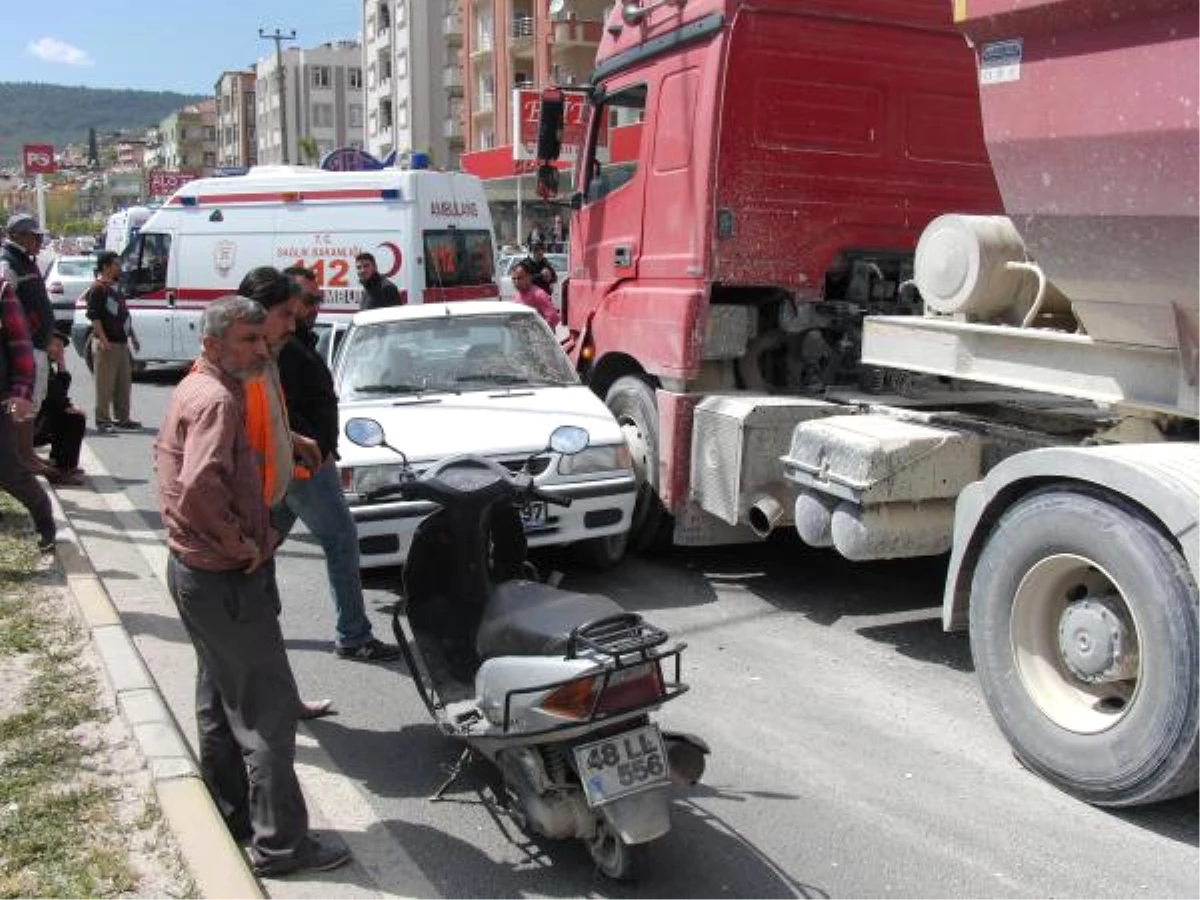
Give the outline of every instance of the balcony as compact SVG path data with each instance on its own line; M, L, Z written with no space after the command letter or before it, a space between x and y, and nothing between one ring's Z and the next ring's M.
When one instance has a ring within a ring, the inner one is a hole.
M482 22L477 30L474 43L471 49L473 58L478 58L492 53L494 48L493 38L489 28L485 28Z
M532 39L534 35L534 19L532 15L524 13L514 13L512 17L511 24L510 36L514 41L524 39Z
M553 43L560 46L589 46L593 48L599 44L603 33L604 21L578 18L573 12L561 15L553 20L551 31Z
M443 71L443 77L442 82L444 87L454 96L461 96L463 87L463 77L461 69L457 66L446 66Z
M451 11L444 16L443 21L442 32L448 43L454 46L460 46L463 38L463 30L461 17L457 12Z
M447 118L443 124L443 133L445 138L452 141L461 141L463 138L463 131L461 122L456 118Z
M494 94L490 92L482 92L477 95L475 107L472 112L475 117L493 114L494 109Z

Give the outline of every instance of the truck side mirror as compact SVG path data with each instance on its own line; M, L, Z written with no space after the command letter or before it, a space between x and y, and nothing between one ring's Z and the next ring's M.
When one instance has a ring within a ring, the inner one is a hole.
M557 196L559 184L558 172L552 165L543 164L538 167L537 174L537 184L536 188L538 195L544 199L549 199Z
M539 119L537 145L537 158L539 162L549 162L560 158L565 106L563 92L557 88L551 87L543 91L539 107Z

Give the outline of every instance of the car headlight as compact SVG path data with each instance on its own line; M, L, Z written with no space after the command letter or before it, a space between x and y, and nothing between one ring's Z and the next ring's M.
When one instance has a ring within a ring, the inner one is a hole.
M382 465L347 467L341 469L341 483L344 493L361 495L384 486L397 483L404 469L403 465Z
M559 458L558 472L563 475L577 475L631 468L631 458L627 445L623 444L592 446L575 455L565 455Z

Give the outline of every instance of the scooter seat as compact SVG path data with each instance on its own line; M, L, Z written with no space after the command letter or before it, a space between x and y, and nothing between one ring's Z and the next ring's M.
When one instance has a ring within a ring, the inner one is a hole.
M538 582L516 580L502 583L497 587L485 606L476 635L476 650L481 659L510 656L564 655L572 629L606 617L620 614L625 611L610 598L600 595L564 591Z

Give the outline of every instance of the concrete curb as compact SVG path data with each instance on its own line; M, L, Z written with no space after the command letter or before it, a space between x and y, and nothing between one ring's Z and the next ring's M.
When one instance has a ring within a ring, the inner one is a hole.
M51 488L48 493L59 525L57 555L79 615L87 627L121 711L149 767L162 812L201 895L206 898L264 898L263 890L251 871L246 858L232 838L200 778L195 759L134 644L121 622L120 616L81 543L55 492Z

